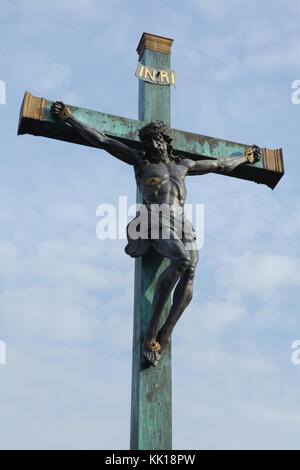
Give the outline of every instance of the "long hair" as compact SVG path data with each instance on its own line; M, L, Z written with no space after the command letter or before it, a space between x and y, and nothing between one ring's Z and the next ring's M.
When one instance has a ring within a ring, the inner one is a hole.
M177 162L183 158L173 154L173 147L171 143L172 139L169 134L169 128L161 121L155 121L146 125L140 129L139 134L140 141L143 143L148 137L152 137L154 136L161 135L167 144L167 150L168 156L171 161ZM148 160L146 153L144 159Z

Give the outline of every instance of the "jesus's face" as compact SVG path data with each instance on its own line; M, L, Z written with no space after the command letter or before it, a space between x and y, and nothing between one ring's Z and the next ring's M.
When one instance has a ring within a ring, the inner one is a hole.
M145 152L152 163L158 163L161 161L163 161L168 158L168 145L167 143L161 134L156 134L146 138L144 141L144 146Z

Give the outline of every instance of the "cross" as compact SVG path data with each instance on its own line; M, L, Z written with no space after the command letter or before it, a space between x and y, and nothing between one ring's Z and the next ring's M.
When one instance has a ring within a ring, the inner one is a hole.
M172 448L171 361L171 343L166 347L162 358L157 367L144 368L142 358L142 340L148 327L156 281L159 276L168 266L168 261L151 248L147 253L135 260L134 315L132 377L130 449L168 450ZM139 63L137 75L139 79L139 106L138 121L68 105L73 116L110 137L118 140L135 149L141 148L138 132L147 123L160 120L170 127L170 86L175 80L175 73L170 71L170 57L173 40L164 37L143 33L137 48ZM50 110L53 102L42 98L36 98L26 91L21 109L18 134L29 134L57 139L82 145L95 146L77 133L72 127L54 119ZM196 161L201 160L216 160L222 157L232 157L244 154L249 145L238 143L177 130L170 129L174 153ZM262 159L253 164L244 164L231 171L230 176L265 184L273 189L284 174L282 149L273 150L262 148ZM170 310L171 302L170 297L165 306L161 322L164 322ZM141 196L137 189L137 201L141 203Z

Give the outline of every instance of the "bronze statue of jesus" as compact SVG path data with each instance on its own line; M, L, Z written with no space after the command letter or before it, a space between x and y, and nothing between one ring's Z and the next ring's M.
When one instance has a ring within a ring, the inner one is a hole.
M82 136L94 146L105 150L115 157L134 167L136 182L143 199L148 227L147 236L137 238L132 236L131 221L127 228L128 243L125 249L126 253L133 257L142 256L151 246L160 254L170 260L170 264L158 278L153 299L151 316L148 328L143 343L143 354L145 359L150 365L157 366L163 351L171 336L174 327L181 315L192 299L194 274L198 259L198 252L195 232L192 225L184 214L184 204L186 196L185 177L194 172L198 174L205 174L210 172L223 173L229 173L238 166L247 162L253 163L261 158L260 149L254 145L247 150L244 155L228 158L220 158L216 160L201 160L197 161L174 155L167 126L161 121L152 122L144 126L139 133L139 137L143 145L143 150L133 149L93 128L74 117L67 106L60 101L56 101L52 106L51 111L55 118L66 122L70 125ZM163 206L169 208L169 218L164 215L160 216L156 224L158 229L158 236L151 236L153 225L153 214L157 216L155 208ZM171 308L165 322L159 331L159 324L162 313L167 300L175 287Z

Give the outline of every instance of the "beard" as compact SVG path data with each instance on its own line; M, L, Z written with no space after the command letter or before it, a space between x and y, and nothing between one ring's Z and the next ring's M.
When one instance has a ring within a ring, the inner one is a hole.
M162 162L163 163L167 163L171 161L171 159L167 152L158 152L154 154L152 152L150 153L146 153L146 157L149 161L151 163L158 163Z

